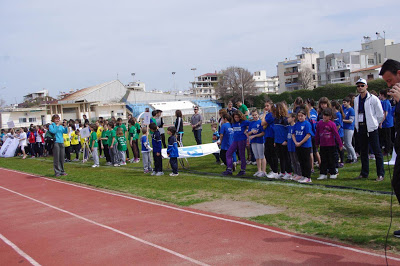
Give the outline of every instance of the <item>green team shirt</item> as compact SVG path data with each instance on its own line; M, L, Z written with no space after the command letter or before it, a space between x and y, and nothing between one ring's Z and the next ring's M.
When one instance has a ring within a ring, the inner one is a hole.
M247 110L248 112L248 109L246 105L242 104L238 109L240 111L244 114L246 113ZM246 119L250 118L248 117L250 116L246 115Z
M92 148L93 141L94 139L94 143L93 147L96 148L98 147L98 143L97 136L96 132L92 132L90 136L89 145L90 148Z
M130 127L129 132L129 140L134 140L138 139L137 136L137 129L135 125L134 125Z
M126 151L127 149L127 144L125 136L117 136L118 148L117 146L118 151Z
M108 139L108 143L109 147L111 147L113 136L115 139L114 144L114 146L117 140L116 137L116 130L112 129L114 130L111 130L109 134L110 134Z
M133 126L135 126L137 130L136 133L136 139L139 139L139 135L141 130L141 125L138 123L137 123Z
M109 133L111 132L107 129L108 130L103 130L101 136L102 139L105 138L108 140L102 140L102 141L104 145L108 145Z
M114 130L117 131L117 129L121 127L123 130L123 132L124 136L127 130L126 126L124 125L126 124L121 124L121 126L115 126Z

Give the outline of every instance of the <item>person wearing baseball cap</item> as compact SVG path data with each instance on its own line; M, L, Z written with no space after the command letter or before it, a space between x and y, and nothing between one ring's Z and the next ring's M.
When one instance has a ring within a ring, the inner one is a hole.
M354 100L355 120L355 126L357 130L361 149L361 161L362 167L360 175L354 179L359 179L368 178L369 172L369 146L371 146L376 159L376 164L377 176L376 181L383 181L385 173L383 162L383 155L380 147L378 129L384 118L384 115L381 103L378 97L373 95L368 92L368 85L366 79L361 78L356 82L357 90L359 94Z

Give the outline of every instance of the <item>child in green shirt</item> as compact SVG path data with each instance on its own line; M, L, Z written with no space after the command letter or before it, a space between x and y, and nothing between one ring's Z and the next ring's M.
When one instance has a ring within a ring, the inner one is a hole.
M122 128L118 128L116 133L117 141L117 147L119 154L120 161L120 165L126 165L125 154L126 154L127 146L127 142Z
M97 131L97 127L95 124L91 124L90 127L91 132L89 140L89 148L91 149L94 162L95 163L91 166L94 167L99 167L99 161L98 146Z
M134 157L130 162L133 163L137 163L140 161L139 157L138 140L137 127L135 126L136 124L136 120L135 118L131 118L128 123L129 123L129 141Z

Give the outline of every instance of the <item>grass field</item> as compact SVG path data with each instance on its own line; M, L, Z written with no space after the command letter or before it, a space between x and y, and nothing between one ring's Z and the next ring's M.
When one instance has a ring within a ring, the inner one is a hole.
M168 175L170 169L165 170L166 175L157 177L143 174L142 163L118 167L104 167L105 159L100 160L101 168L91 168L91 162L84 164L80 163L66 163L65 168L68 174L61 179L127 193L147 198L154 199L182 206L187 206L197 203L219 199L250 201L286 209L284 213L251 217L252 221L285 229L294 232L317 236L376 249L383 249L384 243L390 220L390 195L347 189L339 189L322 186L331 185L357 188L375 191L391 192L391 188L388 170L386 173L386 179L382 182L376 182L375 161L370 160L370 177L366 180L351 180L359 174L361 167L360 163L348 165L341 169L337 180L329 180L317 181L319 173L316 167L316 173L312 176L314 185L303 185L290 181L273 181L249 178L256 170L256 166L249 165L247 170L248 178L224 177L220 174L226 167L215 164L215 157L211 155L199 158L189 159L190 169L180 171L179 177L172 177ZM35 158L22 161L21 158L1 158L0 167L53 177L52 158ZM400 241L392 236L392 231L400 229L399 208L396 198L393 196L393 223L388 242L391 251L397 253L400 249ZM185 127L184 146L195 145L194 138L188 127ZM211 131L209 125L203 125L203 143L211 142ZM167 160L163 160L164 169L167 165Z

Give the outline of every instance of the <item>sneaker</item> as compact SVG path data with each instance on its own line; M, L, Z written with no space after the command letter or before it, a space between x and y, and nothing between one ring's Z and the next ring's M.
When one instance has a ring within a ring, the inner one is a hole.
M286 180L290 180L292 177L293 176L289 173L284 173L286 174L282 176L282 179Z
M125 162L123 162L119 165L127 165L127 163Z
M236 169L236 165L238 164L234 162L233 164L232 171L235 171Z
M279 173L278 175L277 173L277 178L275 179L283 179L281 178L285 175L283 173Z
M109 166L113 164L111 162L107 162L107 163L105 164Z
M400 230L396 230L398 231L394 231L393 236L394 234L394 237L400 238Z
M131 158L130 163L134 163L134 159L132 159Z
M178 173L174 174L176 173L171 173L168 175L173 176L178 176L180 174Z
M337 174L333 174L335 175L330 175L330 179L337 179Z
M35 158L35 156L31 156L31 158Z
M162 172L158 172L154 175L159 176L161 176L165 174Z
M223 163L219 164L222 166L225 164Z
M139 163L140 161L139 157L138 159L136 159L132 162L136 163Z
M117 167L121 166L119 165L121 164L115 164L112 166Z
M375 181L380 182L380 181L384 181L384 177L383 176L379 176Z
M76 158L77 159L72 160L75 162L81 161L80 160Z
M359 176L354 178L354 180L366 179L368 178L361 175L359 175Z
M358 161L359 160L355 159L353 160L352 160L351 164L354 164L358 162Z
M150 172L149 170L144 170L144 174L146 174Z
M92 168L98 167L100 166L95 164L91 166L94 167Z
M298 181L302 179L304 177L300 176L295 176L295 178L294 176L292 180L294 181Z
M235 176L244 176L246 174L245 170L240 170L238 174Z
M22 157L22 159L26 159L26 155Z
M317 179L318 180L323 180L328 178L327 175L325 175L321 174Z
M375 160L375 155L374 154L370 154L369 157L370 161L371 159L374 160Z
M153 176L154 176L158 173L154 171L150 174Z
M346 160L345 163L352 163L353 161L353 159L350 159L350 158Z
M268 178L277 179L278 177L278 173L272 172L271 172L268 174L267 175Z
M222 173L222 175L227 176L231 176L232 174L232 170L228 169Z
M343 168L344 166L344 164L343 163L339 163L338 166L338 168Z
M266 173L264 172L259 172L257 176L255 177L266 177Z
M311 178L308 178L304 177L297 182L302 183L312 183L312 182Z
M257 165L257 162L253 162L250 164L254 165Z
M67 176L68 174L64 172L65 173L61 173L62 176Z
M258 171L254 174L252 175L255 177L257 177L259 173L263 173Z
M252 163L249 159L247 162L246 160L246 164L249 165Z

